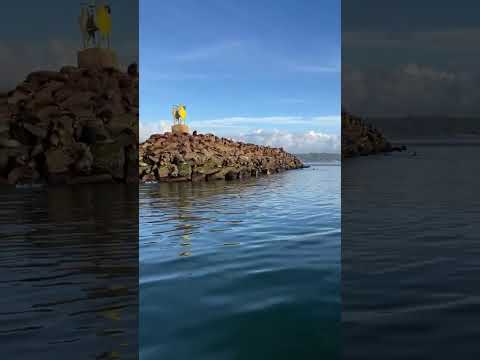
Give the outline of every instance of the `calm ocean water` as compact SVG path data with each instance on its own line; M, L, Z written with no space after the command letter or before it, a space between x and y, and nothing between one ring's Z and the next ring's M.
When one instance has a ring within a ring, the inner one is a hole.
M140 189L140 359L210 360L257 359L338 359L340 352L340 316L341 312L340 291L340 165L335 163L315 164L309 169L291 171L248 181L144 185Z
M2 247L0 254L0 358L17 360L46 359L138 359L137 325L138 318L138 186L95 185L45 189L0 189L0 236Z
M353 159L345 162L342 168L342 329L345 359L480 359L480 354L478 321L480 317L480 288L478 281L480 270L480 249L478 235L480 231L480 198L478 188L478 179L480 175L479 148L470 146L411 146L418 154L415 158L403 154Z

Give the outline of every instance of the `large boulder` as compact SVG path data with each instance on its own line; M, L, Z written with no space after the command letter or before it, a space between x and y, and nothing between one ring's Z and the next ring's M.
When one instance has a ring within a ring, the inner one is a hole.
M299 159L281 149L277 149L251 144L247 144L217 137L212 134L200 135L196 131L194 135L171 133L158 134L152 135L145 143L140 144L139 155L140 168L139 173L140 178L145 181L179 181L228 180L240 179L261 173L270 174L289 169L300 168L304 166Z
M59 173L64 173L68 172L71 164L73 164L73 159L69 153L62 148L53 148L45 151L45 156L48 173L56 174Z
M82 176L80 182L106 180L127 182L138 181L138 71L136 64L131 66L128 72L122 72L115 66L116 60L114 55L109 49L87 49L79 54L80 67L65 66L59 71L36 71L31 73L14 90L0 94L0 176L3 182L20 182L30 178L40 181L47 180L52 183L64 183L75 177ZM97 174L109 174L109 176L96 177Z
M125 172L125 150L117 141L112 143L97 143L92 146L92 152L94 160L93 169L97 172L102 173L107 173L111 175L116 179L120 179L124 178Z

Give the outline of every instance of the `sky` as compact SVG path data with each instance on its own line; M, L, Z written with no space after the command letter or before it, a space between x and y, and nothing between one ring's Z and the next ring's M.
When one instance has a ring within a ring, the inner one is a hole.
M0 31L2 35L0 42L0 66L2 73L0 80L0 91L8 91L24 80L29 73L35 70L58 70L65 65L76 65L77 59L77 51L82 48L81 34L79 29L78 18L80 11L82 0L50 0L46 1L30 0L10 1L2 3L2 20L0 24ZM138 62L138 0L109 0L112 10L112 28L111 41L112 47L117 53L121 65L125 66L133 62Z
M140 0L140 113L141 141L153 133L169 131L171 123L171 107L181 102L187 106L187 123L192 129L244 141L280 147L295 153L340 151L340 56L340 0L255 0L184 0L170 1Z
M480 112L480 70L478 66L480 55L480 48L476 45L480 36L480 24L477 17L480 12L480 1L464 0L455 2L448 0L424 0L420 2L409 0L390 2L375 0L343 0L342 11L342 101L347 110L367 116L401 117L406 115L413 116L477 116Z

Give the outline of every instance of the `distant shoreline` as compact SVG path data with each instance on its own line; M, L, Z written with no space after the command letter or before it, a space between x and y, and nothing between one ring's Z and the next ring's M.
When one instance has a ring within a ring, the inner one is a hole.
M480 139L451 138L440 138L436 139L428 138L413 138L408 139L392 139L391 142L393 144L401 144L413 146L480 146Z
M329 161L341 161L341 154L339 153L298 153L294 155L304 162Z

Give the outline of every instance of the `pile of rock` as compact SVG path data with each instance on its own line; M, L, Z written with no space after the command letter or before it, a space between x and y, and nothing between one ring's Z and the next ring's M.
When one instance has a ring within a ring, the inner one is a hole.
M365 123L364 120L359 117L350 114L342 110L341 118L342 124L342 158L347 158L357 156L363 156L380 153L406 150L405 146L399 147L394 147L385 137L380 131L371 125Z
M72 67L64 67L59 71L39 71L29 74L26 79L13 90L5 94L0 94L0 183L67 183L122 182L138 181L138 111L139 107L138 84L138 69L136 64L131 64L126 73L113 68L91 69Z
M303 164L299 159L280 148L273 148L237 142L210 134L203 135L201 134L185 135L166 133L159 135L153 135L145 142L140 145L139 152L139 176L142 181L182 181L227 180L239 179L247 177L272 174L285 170L302 168Z

